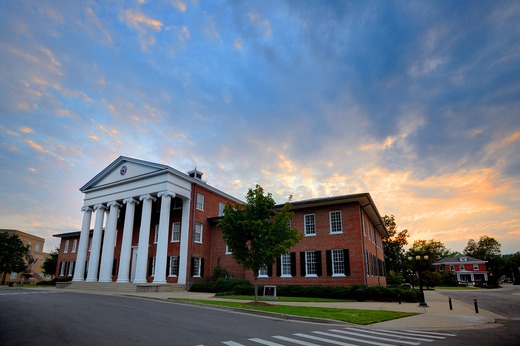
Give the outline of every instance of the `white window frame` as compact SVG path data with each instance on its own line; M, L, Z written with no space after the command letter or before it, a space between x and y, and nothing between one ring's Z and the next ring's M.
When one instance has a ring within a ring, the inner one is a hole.
M440 265L439 268L439 270L440 272L444 272L444 265Z
M224 216L224 213L225 203L219 202L219 216Z
M153 277L155 276L156 262L156 257L152 257L151 262L152 262L151 265L151 275L149 276Z
M197 257L194 257L193 266L193 277L197 277L197 278L201 277L201 258Z
M64 250L63 253L68 253L69 244L69 240L65 240Z
M194 241L197 243L202 243L203 229L203 225L199 223L197 223L195 224L195 228Z
M10 275L10 279L17 279L18 273L16 272L11 272Z
M464 271L465 269L464 265L462 264L460 264L459 267L459 271Z
M285 254L281 255L280 261L281 277L292 277L291 273L292 265L291 260L291 256L290 252Z
M172 225L171 242L180 242L181 234L181 222L173 222Z
M331 252L332 272L332 276L335 277L344 277L345 275L345 268L344 253L343 249L332 249Z
M72 244L72 248L71 253L75 253L77 248L77 239L74 239Z
M455 271L455 266L454 265L450 265L450 271Z
M204 196L203 194L197 193L196 205L196 209L199 210L204 211Z
M40 252L41 244L40 245L39 243L35 245L35 251Z
M479 270L479 265L478 264L474 264L473 266L473 270Z
M62 262L64 261L60 262L60 269L59 276L65 276L65 272L66 262Z
M226 243L225 250L225 254L232 254L232 251Z
M342 218L341 211L330 211L329 214L330 230L330 234L338 234L343 233L342 224ZM335 216L339 214L339 218ZM339 225L339 229L338 231L338 227Z
M67 275L68 276L72 276L73 274L75 263L76 262L73 261L69 262L69 263Z
M315 214L305 214L304 217L304 232L305 236L315 236L316 234L316 219Z
M170 263L168 275L170 277L176 277L178 276L179 266L178 261L179 263L179 257L175 256L170 256L170 260L169 263ZM177 271L177 273L174 272Z
M268 269L266 265L265 265L259 269L258 274L258 278L267 278L268 276Z
M154 236L154 244L157 244L158 243L159 231L159 224L157 224L155 225Z
M316 255L317 257L317 252L315 251L306 251L305 254L305 267L306 273L305 277L317 277L317 260Z

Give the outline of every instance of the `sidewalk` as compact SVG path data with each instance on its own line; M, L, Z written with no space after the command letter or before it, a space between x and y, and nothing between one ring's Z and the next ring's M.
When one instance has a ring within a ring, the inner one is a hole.
M294 305L371 310L382 310L412 312L416 312L421 314L413 316L370 325L370 327L382 329L417 330L454 330L493 327L498 326L494 321L504 317L479 308L479 313L475 312L474 306L452 299L453 310L449 309L448 298L434 291L425 291L425 297L428 307L421 307L416 303L376 302L346 302L340 303L278 302L274 300L272 304ZM213 293L199 293L183 291L167 292L137 292L89 291L67 290L71 292L79 292L83 293L127 296L158 300L166 300L170 298L213 299L225 300L227 299L215 297ZM256 312L247 310L251 313Z

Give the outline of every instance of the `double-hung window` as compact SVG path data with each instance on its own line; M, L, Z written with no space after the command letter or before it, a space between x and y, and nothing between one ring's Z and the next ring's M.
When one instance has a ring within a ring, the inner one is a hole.
M170 256L169 267L169 271L168 276L174 276L174 277L178 276L179 264L179 257L177 256Z
M75 262L74 261L70 261L72 262L69 262L69 264L67 276L72 276L73 274Z
M195 257L194 259L193 257L193 266L192 270L194 278L195 277L201 277L201 271L202 263L202 259L200 258Z
M219 216L224 216L224 212L225 204L220 202L219 205Z
M291 277L291 255L290 253L286 253L286 254L281 255L281 277Z
M77 239L74 239L73 241L72 248L71 252L74 253L76 252L77 246Z
M179 222L174 222L172 225L172 229L171 242L176 242L180 241L181 229L181 223Z
M264 266L259 269L258 273L258 277L268 277L268 270L267 266L264 265Z
M156 244L158 242L159 230L159 224L157 224L155 225L154 238L154 243Z
M307 214L305 215L304 216L304 232L305 236L309 236L316 235L316 231L315 216L314 214Z
M203 194L197 193L196 204L196 209L199 210L203 211L204 209L204 196Z
M194 239L196 243L202 243L202 239L203 225L197 223L195 227L195 239Z
M334 211L330 212L330 233L342 233L342 232L341 211Z
M65 242L64 249L63 253L68 253L69 245L69 240L66 240Z
M150 270L150 276L155 276L156 261L156 257L152 257L151 259Z
M317 264L316 251L306 251L305 254L305 263L306 273L305 273L307 277L311 276L312 277L317 276Z
M336 250L332 250L331 252L332 258L332 275L335 276L344 276L345 274L345 269L344 252L341 248Z

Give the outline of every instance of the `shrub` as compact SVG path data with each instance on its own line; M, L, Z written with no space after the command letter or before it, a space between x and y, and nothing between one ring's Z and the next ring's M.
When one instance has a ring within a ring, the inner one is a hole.
M193 283L190 288L189 291L192 292L213 292L214 283L208 282L201 282L197 283Z
M213 291L214 292L218 293L223 292L232 292L235 286L243 285L247 285L252 286L251 284L248 280L242 279L234 279L228 280L224 279L220 279L214 284Z
M40 281L36 283L36 285L47 286L55 286L55 282L53 281Z

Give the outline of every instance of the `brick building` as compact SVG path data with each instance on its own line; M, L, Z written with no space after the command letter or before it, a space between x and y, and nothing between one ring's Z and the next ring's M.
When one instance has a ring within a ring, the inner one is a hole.
M22 231L9 229L0 229L0 233L7 233L11 235L16 235L23 241L24 245L30 245L30 251L24 259L28 268L23 272L17 273L7 273L6 279L6 283L19 284L32 284L44 280L44 276L41 267L42 262L49 254L43 251L45 239ZM4 273L0 273L0 278L2 277Z
M474 285L478 282L488 282L488 272L486 266L487 261L478 259L463 254L459 254L454 257L443 258L433 264L433 265L438 273L450 272L456 277L456 281L460 284L462 283L466 284L470 283Z
M205 280L218 264L237 278L253 279L252 272L246 272L235 263L227 249L217 224L226 203L244 203L239 200L207 184L198 170L182 173L168 166L121 156L80 189L85 195L81 231L55 235L61 238L57 277L72 276L74 281L98 282L173 284L187 285ZM277 265L261 270L260 284L341 285L359 284L386 285L382 239L388 233L370 194L357 194L292 202L294 215L291 226L298 228L306 237L277 261ZM91 228L91 220L95 210L94 228Z

